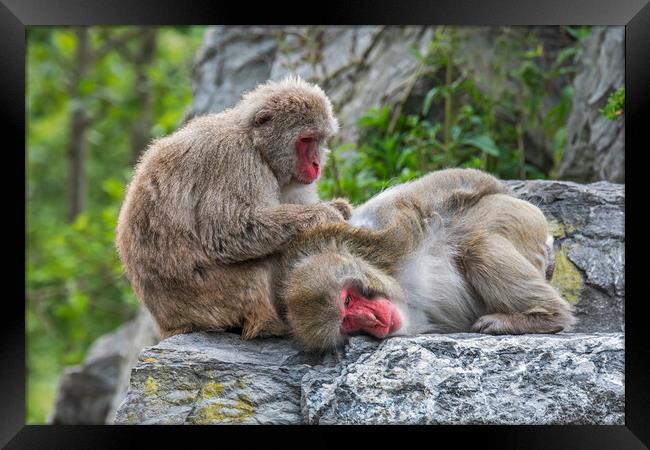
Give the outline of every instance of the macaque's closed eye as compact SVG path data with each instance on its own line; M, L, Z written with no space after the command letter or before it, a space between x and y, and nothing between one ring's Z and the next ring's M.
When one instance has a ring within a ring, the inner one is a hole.
M257 112L255 116L254 122L256 126L260 126L266 123L272 119L273 115L271 111L267 110L262 110L258 112Z

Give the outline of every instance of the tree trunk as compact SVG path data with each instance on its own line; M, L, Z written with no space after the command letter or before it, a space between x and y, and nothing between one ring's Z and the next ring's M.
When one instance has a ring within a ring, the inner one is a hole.
M85 112L81 93L79 85L87 73L89 67L90 55L88 32L87 28L81 28L76 31L77 39L77 50L75 59L77 64L72 73L70 87L70 95L71 115L68 157L69 161L69 199L68 222L72 222L75 218L84 208L85 194L84 156L85 150L85 133L88 123L88 118Z
M137 161L141 153L148 143L151 137L150 132L152 125L151 96L151 88L147 70L153 59L156 47L156 40L157 30L154 28L148 28L143 31L142 42L139 53L138 51L133 62L136 74L135 85L135 91L138 102L141 108L140 118L134 125L131 138L131 164L134 165Z

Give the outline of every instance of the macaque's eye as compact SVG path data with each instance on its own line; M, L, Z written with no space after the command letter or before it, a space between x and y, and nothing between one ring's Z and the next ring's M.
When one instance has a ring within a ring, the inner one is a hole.
M256 115L255 114L254 122L256 126L260 126L263 125L271 120L273 116L272 112L265 110L260 110L262 111L258 111Z
M303 137L300 139L302 143L303 143L309 144L314 142L317 140L313 137Z
M371 300L377 297L382 295L382 294L375 290L370 288L363 288L361 294L361 295L367 299Z
M351 300L351 299L350 295L347 295L345 299L345 302L344 303L346 307L350 305L349 304Z

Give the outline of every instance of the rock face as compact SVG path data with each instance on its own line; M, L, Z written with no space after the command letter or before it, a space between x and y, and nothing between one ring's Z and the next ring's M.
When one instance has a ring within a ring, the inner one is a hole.
M300 352L290 339L263 339L243 342L237 335L199 333L174 336L143 352L131 375L131 387L115 418L118 424L241 423L312 423L549 424L624 424L624 354L623 350L624 308L624 186L603 182L585 185L568 182L536 181L507 181L519 196L539 206L548 217L555 240L556 269L552 282L575 307L579 322L575 334L508 336L468 334L428 335L406 338L394 338L381 342L361 337L351 339L342 353L321 358Z
M551 282L576 309L576 315L579 321L575 331L591 332L624 330L625 271L625 231L624 226L625 204L625 185L600 182L584 185L571 182L547 181L508 181L508 185L522 198L538 206L546 216L555 240L554 244L556 264L554 275Z
M433 26L371 26L339 27L335 26L265 27L216 26L210 29L197 56L194 71L194 103L187 117L212 112L218 112L237 103L242 93L269 79L277 80L290 73L296 73L306 79L319 83L332 99L341 125L340 137L346 142L354 139L356 120L372 106L382 103L394 103L402 97L404 88L417 69L417 60L409 54L409 48L414 47L424 52L433 35Z
M144 351L131 376L131 387L124 402L117 413L116 423L166 424L251 423L300 423L300 382L308 367L298 350L290 340L275 339L241 340L239 335L227 333L221 334L196 333L173 336Z
M567 125L567 146L558 170L558 178L587 182L601 180L624 183L625 169L625 153L624 116L613 121L604 117L599 110L605 106L610 94L625 84L624 59L625 32L623 27L597 27L587 39L582 53L579 58L579 71L574 82L574 96L572 102L572 108Z
M194 68L194 100L187 117L220 111L235 104L244 92L269 79L277 80L289 73L295 73L321 86L332 100L341 128L337 138L341 143L355 142L357 134L356 122L370 107L380 105L401 106L406 113L420 112L425 94L435 84L431 78L419 77L419 61L409 52L414 48L425 54L436 31L434 26L304 26L288 27L258 26L254 27L216 26L210 28L196 58ZM537 121L543 121L560 101L564 87L573 86L574 94L567 130L567 145L558 170L558 178L582 182L602 180L624 182L624 122L622 118L613 122L604 118L600 112L610 93L624 84L624 27L594 27L579 57L575 79L568 73L548 82L546 96L538 109ZM517 51L495 51L505 29L510 40L523 41L529 36L536 36L546 55L543 65L548 71L562 50L575 42L555 26L534 27L462 27L457 29L459 68L474 74L479 89L496 93L507 85L516 92L520 87L509 78L493 80L496 67L513 69L522 63L521 57ZM526 159L546 172L554 166L555 142L539 126L525 129ZM509 115L501 114L499 120L510 121Z
M472 334L426 335L409 338L392 338L381 342L365 337L352 338L342 354L319 360L298 350L289 340L267 339L244 341L234 334L193 333L170 338L144 351L132 373L131 388L117 415L117 424L435 424L624 424L624 358L622 333L507 336L500 337Z

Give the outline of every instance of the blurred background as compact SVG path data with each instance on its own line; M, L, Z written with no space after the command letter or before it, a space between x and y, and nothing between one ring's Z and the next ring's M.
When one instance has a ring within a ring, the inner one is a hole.
M232 106L244 92L262 82L294 72L320 85L332 99L342 130L330 143L332 152L318 190L323 199L342 195L359 204L384 188L448 166L480 168L504 179L561 179L585 183L602 180L624 183L624 27L442 27L424 26L318 27L29 27L27 38L27 223L26 238L27 423L109 423L127 388L129 371L142 347L156 343L158 336L146 312L141 311L125 277L113 244L117 215L135 164L150 140L170 133L192 117Z

